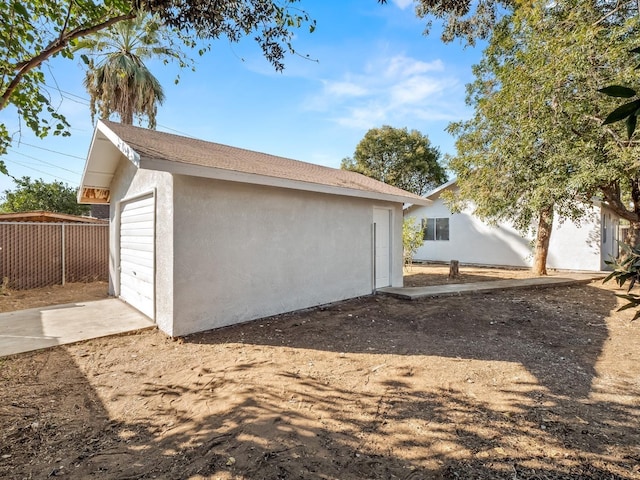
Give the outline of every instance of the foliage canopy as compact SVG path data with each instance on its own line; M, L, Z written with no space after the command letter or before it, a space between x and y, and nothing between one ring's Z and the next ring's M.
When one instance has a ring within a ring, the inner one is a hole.
M383 182L422 196L447 180L446 173L443 167L439 164L440 154L439 150L432 146L427 136L416 130L410 131L406 128L396 128L386 125L379 128L370 129L359 143L352 158L348 157L342 160L341 168L347 170L358 172Z
M33 181L26 176L19 179L14 179L16 186L15 190L5 190L4 195L4 200L0 205L0 211L5 213L16 212L25 212L39 210L57 213L63 213L77 215L87 214L90 209L90 205L79 205L76 200L77 189L57 181L49 183L45 182L41 179Z
M631 210L624 205L623 195L638 188L638 148L626 141L621 129L601 127L604 113L611 109L611 100L597 93L598 88L610 82L612 75L627 77L633 74L623 61L626 53L617 39L636 31L638 24L636 12L618 10L612 15L609 3L578 0L559 0L551 5L542 2L520 7L504 18L496 28L481 63L473 69L477 79L468 89L468 103L476 109L471 120L450 125L450 130L457 138L457 155L449 164L458 177L460 207L464 199L472 200L480 217L496 220L510 219L523 231L540 221L543 212L556 213L563 219L577 219L584 214L593 197L598 196L619 215L633 222L639 218L637 201Z
M69 124L52 104L42 67L48 59L58 56L72 58L78 42L82 39L123 21L135 18L139 12L156 14L161 23L173 29L189 48L197 46L199 41L225 38L231 42L237 42L243 37L253 37L260 47L266 59L278 70L283 70L286 51L293 52L292 41L295 30L306 24L312 31L316 25L304 11L297 8L298 0L161 0L157 1L105 0L81 0L61 4L55 0L0 0L0 110L12 106L23 123L39 137L53 135L69 135ZM12 135L3 123L0 127L0 155L4 154L11 141ZM4 164L0 162L0 171L6 172Z
M87 68L84 84L90 96L90 104L92 120L98 110L102 118L109 118L112 113L118 114L122 123L132 125L135 117L148 119L148 128L155 128L156 122L157 106L164 101L164 92L158 80L149 70L145 64L146 60L157 58L163 59L165 63L175 59L183 68L190 62L179 48L174 48L171 32L161 25L154 16L140 15L134 19L120 22L79 41L76 50L81 52Z

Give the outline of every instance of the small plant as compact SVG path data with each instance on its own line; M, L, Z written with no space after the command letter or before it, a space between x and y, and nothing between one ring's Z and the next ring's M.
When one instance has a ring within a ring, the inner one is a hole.
M616 311L621 311L633 308L637 308L633 321L640 317L640 295L636 294L630 293L631 290L640 279L640 248L621 244L623 252L619 260L615 260L604 262L613 267L614 271L605 278L603 284L614 278L619 287L623 287L628 281L627 294L617 294L615 295L628 301Z
M403 242L403 250L404 266L406 267L412 265L413 257L417 251L423 244L423 233L420 225L418 225L413 217L408 217L403 220L403 228L402 232Z
M0 285L0 295L5 296L10 295L9 280L9 278L5 276L5 278L4 276L2 282Z

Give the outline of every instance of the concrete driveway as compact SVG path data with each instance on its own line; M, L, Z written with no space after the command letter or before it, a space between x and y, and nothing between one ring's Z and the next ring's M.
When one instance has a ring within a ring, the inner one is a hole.
M103 300L51 306L5 313L0 313L0 357L100 337L154 327L156 325L150 319L119 299L111 298Z

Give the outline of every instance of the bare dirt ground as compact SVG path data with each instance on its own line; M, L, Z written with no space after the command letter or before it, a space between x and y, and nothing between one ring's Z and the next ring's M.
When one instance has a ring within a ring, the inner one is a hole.
M28 290L10 290L0 293L0 313L31 308L42 307L52 305L94 300L99 300L108 297L108 283L99 281L88 283L69 283L64 286L60 285Z
M460 275L456 278L452 279L448 279L449 265L431 264L414 264L404 268L404 286L409 287L415 287L448 284L481 282L505 279L510 279L531 278L532 275L529 269L486 268L480 267L461 265L459 271ZM549 275L558 275L558 273L551 271Z
M0 478L141 479L513 479L640 479L640 322L631 322L632 312L614 312L619 302L612 287L596 284L405 301L389 297L364 297L325 308L288 314L172 341L158 331L101 339L0 359Z

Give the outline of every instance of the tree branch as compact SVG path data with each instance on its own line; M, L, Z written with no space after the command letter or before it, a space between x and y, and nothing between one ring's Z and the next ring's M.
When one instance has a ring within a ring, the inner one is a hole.
M640 221L640 216L636 213L629 210L627 208L620 198L620 189L618 184L615 182L601 188L600 189L604 196L604 201L608 207L621 217L631 222L636 222Z
M593 26L596 26L618 11L622 7L621 2L622 1L618 0L615 7L611 11L606 14L593 24Z
M66 35L62 36L50 44L40 53L29 60L18 63L15 68L16 74L5 90L0 98L0 110L4 109L7 105L10 97L18 86L23 77L31 71L39 66L47 59L63 50L71 41L91 34L104 29L118 22L135 18L136 14L133 11L128 14L110 18L102 23L85 28L77 28L71 31Z
M619 147L626 147L638 145L640 142L638 141L626 140L618 135L615 131L610 128L606 126L601 127L611 135L612 139L616 142ZM589 115L585 115L586 119L595 121L602 125L603 120L598 117Z
M60 32L60 37L59 35L58 41L62 40L64 36L64 32L65 32L68 25L72 10L73 2L75 0L69 0L69 5L67 13L64 24Z

